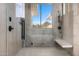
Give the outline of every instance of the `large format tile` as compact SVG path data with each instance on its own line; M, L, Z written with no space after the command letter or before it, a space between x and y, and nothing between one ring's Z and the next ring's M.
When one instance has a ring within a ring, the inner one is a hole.
M66 51L64 49L53 47L26 47L28 48L23 48L15 55L18 56L70 56L70 54Z

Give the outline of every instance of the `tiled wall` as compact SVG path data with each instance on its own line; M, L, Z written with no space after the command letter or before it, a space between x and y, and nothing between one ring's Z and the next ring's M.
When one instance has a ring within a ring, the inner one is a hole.
M73 55L78 56L79 56L79 12L78 14L79 10L79 4L74 4L73 7L74 15L73 19L74 17L73 28Z
M25 9L26 13L25 11L25 32L26 42L26 46L30 47L31 46L38 46L36 47L49 46L47 47L51 46L54 46L54 36L56 36L54 33L54 29L33 29L31 24L32 24L31 16L30 7L29 8L27 3L25 6L26 6ZM29 4L29 6L30 6L30 5Z
M20 37L17 36L20 35L20 32L16 31L16 30L18 30L18 27L17 26L19 25L17 24L16 18L15 18L15 4L12 3L8 4L8 3L0 3L0 55L15 55L21 49L21 41L20 41ZM8 28L11 25L15 29L10 32L8 31ZM11 22L9 22L9 17L11 16L12 20ZM20 28L19 29L20 29Z
M6 50L7 52L6 47L6 10L5 6L6 8L5 4L0 4L0 55L6 55Z
M53 36L55 36L54 32L54 28L53 30L51 29L32 29L31 28L30 33L26 34L28 35L28 39L26 39L26 46L30 47L28 46L41 47L50 47L54 46L54 41L55 37ZM31 44L32 43L34 44Z

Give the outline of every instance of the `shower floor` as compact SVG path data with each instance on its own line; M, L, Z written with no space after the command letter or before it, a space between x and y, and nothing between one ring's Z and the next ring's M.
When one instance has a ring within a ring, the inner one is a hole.
M61 48L53 47L26 47L28 48L23 48L15 55L18 56L70 56L70 54L68 52Z

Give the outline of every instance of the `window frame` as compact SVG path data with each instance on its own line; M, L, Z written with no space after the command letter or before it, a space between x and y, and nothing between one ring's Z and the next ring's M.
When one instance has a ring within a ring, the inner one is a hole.
M33 26L33 22L32 24L32 28L37 29L53 29L51 28L43 28L41 27L42 23L42 12L41 14L42 8L41 3L37 3L40 5L40 22L39 20L40 25L39 23L40 28L34 28ZM51 24L53 27L53 20L51 20L52 23ZM52 2L51 5L53 5ZM50 12L52 13L53 11ZM47 4L46 2L45 4ZM32 19L32 21L33 21L33 20ZM52 14L51 14L51 15L52 15Z

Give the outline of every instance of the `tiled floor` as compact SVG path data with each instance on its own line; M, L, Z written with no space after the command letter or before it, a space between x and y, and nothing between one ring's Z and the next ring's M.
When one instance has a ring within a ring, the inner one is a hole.
M70 54L66 51L64 49L53 47L36 47L38 48L34 47L26 47L28 48L23 48L15 55L20 56L70 56Z
M18 56L70 56L70 54L66 51L60 48L51 47L53 48L49 47L36 47L38 48L34 47L26 47L28 48L23 48L15 55Z

